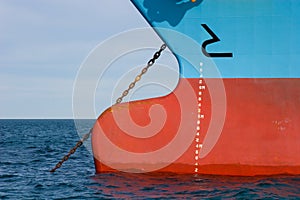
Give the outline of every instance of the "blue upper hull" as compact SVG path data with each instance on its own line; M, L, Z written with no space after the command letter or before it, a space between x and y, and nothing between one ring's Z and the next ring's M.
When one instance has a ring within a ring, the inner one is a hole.
M180 64L180 68L181 76L187 78L199 78L199 67L197 63L203 62L203 77L234 78L300 78L300 0L197 0L196 2L176 0L131 0L138 9L172 50L177 57ZM194 41L197 46L190 43L175 34L171 34L166 30L172 30L184 35ZM219 73L211 73L209 68L212 62ZM216 37L221 41L212 41ZM186 50L181 52L181 48Z

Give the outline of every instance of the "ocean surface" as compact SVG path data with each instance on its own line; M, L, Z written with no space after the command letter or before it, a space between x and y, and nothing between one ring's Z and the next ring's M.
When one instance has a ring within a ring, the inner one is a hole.
M56 164L76 143L79 139L74 122L73 120L0 120L0 199L115 199L219 199L227 198L232 199L300 199L300 176L289 176L285 175L279 176L240 177L222 176L202 176L167 174L132 174L120 173L102 174L96 175L94 170L93 157L86 147L80 147L72 157L59 169L54 173L49 172ZM87 128L93 124L93 121L83 121Z

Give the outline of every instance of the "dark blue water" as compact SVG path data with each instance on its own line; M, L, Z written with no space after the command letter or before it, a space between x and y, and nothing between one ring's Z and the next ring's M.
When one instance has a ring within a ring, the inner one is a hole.
M247 177L211 176L177 175L173 174L127 174L123 173L95 175L92 155L85 147L81 147L77 151L62 167L52 174L48 172L70 148L76 143L79 138L77 134L73 120L0 120L0 199L109 199L113 198L124 199L157 199L167 198L174 199L200 199L208 198L259 199L265 198L280 199L300 199L300 176ZM91 121L86 124L92 124Z

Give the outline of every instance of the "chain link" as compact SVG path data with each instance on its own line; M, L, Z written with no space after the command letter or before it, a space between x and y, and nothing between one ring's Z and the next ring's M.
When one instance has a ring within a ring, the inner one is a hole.
M71 155L74 154L78 147L82 146L83 142L87 140L92 132L92 129L90 129L90 131L83 136L81 140L79 140L73 148L69 151L67 155L64 156L60 162L58 162L54 168L49 171L51 172L55 172L56 170L57 169L61 167L64 162L68 160Z
M164 51L166 47L166 44L163 44L160 48L147 63L146 67L143 68L139 75L136 76L134 81L133 82L129 84L128 89L124 90L121 96L116 100L115 105L121 103L124 97L128 95L129 91L134 88L137 82L141 80L142 77L155 62L160 56L162 51ZM92 127L89 132L84 135L81 140L79 140L75 146L69 151L67 155L66 155L58 162L54 168L49 171L51 172L55 172L56 170L57 169L61 167L64 162L68 160L71 155L74 154L79 147L82 146L83 142L87 140L90 136L93 130Z
M162 51L164 51L166 47L166 44L163 44L160 48L153 56L148 62L146 66L141 70L140 74L135 77L134 81L130 83L128 87L116 101L115 104L117 104L121 103L124 97L128 95L129 91L134 88L137 82L141 80L142 77L155 62L160 56Z

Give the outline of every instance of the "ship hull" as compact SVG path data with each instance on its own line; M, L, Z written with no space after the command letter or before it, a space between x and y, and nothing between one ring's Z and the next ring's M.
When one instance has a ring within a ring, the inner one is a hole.
M98 119L93 129L92 140L96 168L97 172L119 171L134 172L164 172L250 176L255 175L292 174L300 174L300 117L299 113L300 107L300 47L299 2L294 0L246 0L208 0L186 1L165 0L164 2L151 0L130 0L149 23L175 56L179 65L180 78L177 88L170 94L164 97L148 99L115 105L104 112Z
M98 119L93 128L92 142L96 173L117 171L136 172L165 172L201 174L238 175L245 176L279 174L300 174L300 129L299 125L300 119L299 111L300 107L300 78L228 78L220 79L180 78L177 88L170 94L164 97L136 101L115 105L104 112ZM217 85L220 81L224 85L226 102L216 99L210 90L213 85ZM181 92L186 93L185 98L189 98L189 106L184 105L184 100L180 99ZM214 109L214 104L222 104L225 109L220 113ZM213 132L215 126L220 126L220 133ZM215 115L222 115L225 110L225 118L219 118ZM181 133L191 139L180 138ZM129 135L134 129L137 135ZM176 148L171 148L173 142ZM189 94L190 87L193 92ZM216 122L215 119L221 120Z

